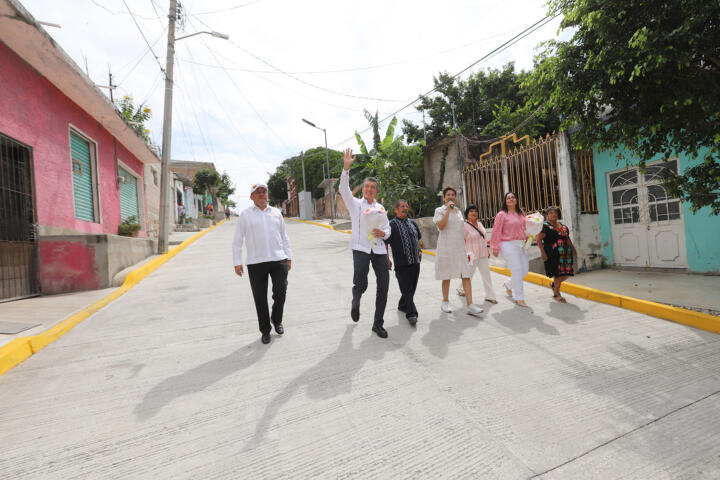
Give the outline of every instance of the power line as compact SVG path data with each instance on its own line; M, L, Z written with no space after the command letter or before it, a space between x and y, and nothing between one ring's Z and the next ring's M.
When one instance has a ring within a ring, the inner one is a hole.
M136 19L135 16L128 6L126 0L122 0L125 7L133 20L133 21L150 51L153 55L160 68L163 73L165 72L164 68L160 62L158 57L155 53L152 47L139 24Z
M552 16L549 15L531 25L516 35L455 74L450 77L452 80L456 78L472 68L479 63L501 52L529 35L559 16L559 13ZM435 92L439 87L437 86L433 88L394 112L379 120L378 124L381 124L407 108L413 105L423 98ZM337 147L355 138L355 134L332 146ZM370 130L371 126L357 133L361 134Z
M134 64L132 68L126 73L122 80L118 82L118 86L122 84L126 80L129 78L132 73L138 66L151 50L149 48L145 48L140 56ZM165 32L162 32L152 44L154 47L160 39L164 37ZM121 71L129 65L129 63L118 69ZM163 70L161 73L165 72Z
M254 0L242 4L227 8L218 10L210 11L196 13L193 15L208 15L225 12L245 7L261 1L263 0Z
M229 72L223 69L224 72L228 78L235 87L237 91L258 117L268 129L284 146L290 150L290 148L285 142L283 138L275 132L275 131L264 118L246 96L229 73ZM204 39L200 39L201 42L205 47L213 56L218 64L220 63L217 58L214 51L207 44ZM191 57L191 59L193 54L189 53ZM190 52L189 48L186 49Z
M294 75L277 67L253 53L231 40L228 40L230 44L234 46L250 56L261 62L280 73L289 77L296 81L304 84L312 88L318 89L326 92L341 96L358 99L365 100L382 102L401 103L407 101L405 100L387 99L363 96L345 93L326 88L306 81L297 77ZM212 30L214 29L200 19L191 14L195 18L206 27Z
M273 84L294 94L312 101L346 111L359 112L363 112L364 108L356 108L339 105L321 100L307 95L297 91L273 80L265 77L256 72L244 68L232 60L217 52L213 52L218 56L234 65L236 65L240 68L226 67L228 66L209 64L182 59L177 59L182 62L217 69L223 69L229 71L242 71L256 76L266 82Z
M113 15L128 15L128 12L116 11L111 10L107 7L101 4L95 0L89 0L91 3ZM138 18L140 18L146 20L150 20L153 18L151 17L146 17L139 15L136 14Z
M208 142L207 136L199 119L195 103L182 82L178 82L177 79L181 76L179 75L174 78L174 84L180 88L180 92L184 95L186 100L190 107L191 112L199 133L206 152L209 152L215 162L215 155L211 142ZM180 68L178 68L178 74L181 74Z

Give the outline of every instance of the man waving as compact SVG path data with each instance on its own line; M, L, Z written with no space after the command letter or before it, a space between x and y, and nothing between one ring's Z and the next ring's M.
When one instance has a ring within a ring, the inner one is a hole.
M350 149L346 149L343 153L344 168L340 178L340 193L350 213L352 228L350 247L352 251L354 269L352 294L351 315L352 321L359 322L361 297L367 288L369 267L371 263L375 273L377 284L374 319L372 331L382 338L386 338L388 334L384 327L384 313L387 301L389 277L386 246L383 240L389 239L391 231L386 212L382 205L375 201L378 190L378 181L370 176L363 181L362 199L354 198L349 185L349 168L355 160Z

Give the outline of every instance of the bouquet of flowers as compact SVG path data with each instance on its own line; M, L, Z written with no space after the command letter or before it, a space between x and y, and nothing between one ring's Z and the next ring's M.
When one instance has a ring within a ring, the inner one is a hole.
M388 221L386 211L381 207L369 207L362 212L364 222L367 227L367 235L368 241L373 248L379 247L383 240L374 237L372 233L372 229L381 229Z
M529 248L538 233L539 234L542 230L544 220L544 216L538 212L526 216L526 224L525 229L527 237L525 248Z

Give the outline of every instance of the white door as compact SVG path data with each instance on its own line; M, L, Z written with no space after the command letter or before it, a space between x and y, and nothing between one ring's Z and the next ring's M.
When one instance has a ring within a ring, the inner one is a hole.
M677 268L687 268L684 227L681 204L679 200L668 195L661 183L661 171L666 168L677 172L677 160L649 164L642 173L637 167L628 168L608 174L611 213L613 250L616 264L626 266Z

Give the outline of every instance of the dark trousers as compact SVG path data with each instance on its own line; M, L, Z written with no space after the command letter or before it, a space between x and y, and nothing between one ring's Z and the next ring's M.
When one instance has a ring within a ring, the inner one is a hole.
M399 287L401 294L401 298L397 308L406 313L406 317L415 316L417 317L418 313L414 301L414 296L419 278L420 268L420 263L405 266L395 267L395 275L398 281Z
M387 258L387 254L365 253L357 250L353 250L353 260L354 266L353 283L353 287L352 291L353 295L352 306L359 308L360 301L362 294L366 291L368 284L368 279L369 267L371 263L377 280L377 288L375 305L374 324L382 326L384 322L384 312L386 307L389 282L389 278Z
M277 325L282 323L283 315L283 310L286 297L288 270L286 260L281 260L247 265L248 273L254 300L260 330L263 334L270 333L271 329L271 322ZM268 277L272 278L272 295L273 301L272 314L269 313L267 296L268 284Z

